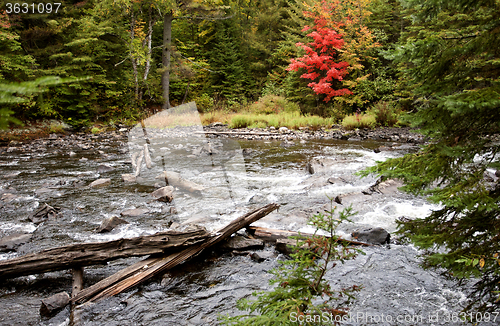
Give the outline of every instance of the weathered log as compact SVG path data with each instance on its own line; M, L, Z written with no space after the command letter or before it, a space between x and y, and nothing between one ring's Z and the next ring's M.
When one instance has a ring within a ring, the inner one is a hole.
M141 256L176 252L187 247L205 240L209 237L209 233L203 229L184 232L172 231L163 232L152 235L126 239L122 239L105 242L75 244L46 250L34 254L30 254L12 259L0 261L0 278L9 278L46 272L69 269L79 267L91 265L102 264L115 259L137 256Z
M204 187L186 179L182 178L180 174L175 172L169 171L164 171L163 173L156 177L156 179L166 180L168 184L169 185L177 187L186 190L191 193L203 191Z
M261 239L268 242L275 242L280 239L287 239L291 237L311 238L313 234L306 233L302 233L291 231L275 229L271 229L262 227L249 226L251 227L247 227L247 231L253 236ZM373 244L351 240L342 239L342 241L346 242L353 245L373 246Z
M225 227L214 233L208 240L194 245L179 252L157 258L150 258L134 265L100 282L102 284L96 287L91 291L83 290L77 297L72 299L72 301L81 303L87 301L95 302L105 298L113 296L149 279L154 276L162 273L197 255L203 250L216 244L230 236L232 234L267 215L280 206L274 203L265 206L238 218L230 223ZM86 292L84 296L82 292Z

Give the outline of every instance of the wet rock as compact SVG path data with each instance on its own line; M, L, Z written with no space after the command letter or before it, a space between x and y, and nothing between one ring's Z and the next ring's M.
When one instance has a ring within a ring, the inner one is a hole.
M280 133L285 133L289 132L289 129L286 127L280 127L279 130Z
M171 186L165 186L167 187L163 187L156 190L152 193L151 194L156 200L161 201L168 203L170 203L173 199L173 192L174 188Z
M58 216L60 209L59 207L53 207L47 204L43 204L45 205L43 206L36 211L31 215L29 216L29 220L33 222L35 224L39 224L47 220L48 219L54 219Z
M16 177L20 175L22 173L18 171L19 172L15 172L5 175L4 176L5 179L11 179Z
M243 250L260 249L264 248L264 243L262 240L258 239L251 239L241 236L237 235L233 237L232 237L220 247L227 250L238 250L242 251Z
M122 212L121 211L121 216L137 217L148 213L151 212L147 209L130 209Z
M136 182L136 176L132 174L122 174L122 176L121 176L123 181L126 182L131 183Z
M97 167L97 172L100 173L105 173L110 172L115 170L116 169L112 167L107 165L102 164Z
M44 194L47 193L54 191L53 189L42 187L44 188L40 188L36 190L35 189L35 194L38 195Z
M261 262L265 260L269 260L274 258L275 257L274 253L265 251L257 253L255 252L250 255L251 259L257 262Z
M259 194L257 194L253 195L249 200L249 203L259 203L264 201L265 199L265 197Z
M352 237L358 241L364 242L372 244L383 244L390 243L390 235L385 229L378 227L373 228L367 228L359 230L352 232Z
M71 151L69 153L70 158L71 157L76 157L77 155L75 152Z
M0 200L7 203L12 201L19 197L20 196L10 193L3 193L1 197L0 196Z
M242 150L242 154L245 156L248 156L254 154L255 152L255 150L250 148L245 148Z
M32 234L26 234L20 233L22 234L14 234L4 237L0 239L0 252L5 252L12 251L16 250L17 247L30 241L32 237Z
M363 190L362 193L366 195L371 195L375 193L384 194L388 194L395 193L403 184L400 180L392 179L390 179L386 180L384 176L382 176L371 186L366 190Z
M129 224L127 221L116 216L112 216L112 217L107 218L102 222L100 226L97 230L98 233L103 233L112 231L113 229L119 225L125 224Z
M111 179L109 178L102 178L94 181L88 186L91 188L95 188L107 186L111 184Z
M42 299L40 310L40 314L45 317L50 317L52 316L62 309L68 304L69 304L70 298L69 294L66 292L61 292L43 300Z
M500 178L500 170L496 170L495 172L495 176Z
M297 241L293 239L277 239L276 242L276 250L284 254L288 255L294 252L293 247L291 246L295 246L297 243Z
M337 162L333 159L329 158L315 158L308 162L306 166L306 170L311 174L326 172L332 169L333 165Z

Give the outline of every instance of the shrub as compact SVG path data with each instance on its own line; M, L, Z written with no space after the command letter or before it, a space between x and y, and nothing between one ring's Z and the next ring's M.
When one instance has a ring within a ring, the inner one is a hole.
M196 98L195 99L198 111L201 113L208 112L212 111L214 107L214 101L212 97L205 93L202 94L202 95Z
M250 106L250 111L256 114L262 114L266 115L270 114L274 114L282 112L298 112L299 108L298 104L288 101L285 97L276 95L269 94L261 98Z
M374 115L370 114L362 114L356 113L355 115L351 115L347 116L343 119L342 124L346 130L352 130L358 128L374 128L376 125L376 119Z
M314 317L328 315L334 320L336 316L346 315L346 306L354 298L352 293L361 289L357 286L333 290L325 277L327 270L334 268L337 264L356 257L358 253L364 253L360 250L351 247L334 232L339 225L353 215L351 207L344 209L337 218L335 214L336 206L325 215L321 213L310 218L310 224L316 228L316 232L311 238L305 239L296 238L296 245L292 246L291 260L278 262L282 265L270 272L275 276L269 283L278 285L268 292L252 293L258 298L253 301L244 299L240 299L237 304L238 310L248 311L250 313L235 317L221 316L223 325L246 325L250 326L269 325L295 325L299 316L305 320L318 320ZM327 232L328 236L321 236L317 234L320 229ZM324 325L319 322L308 323L308 325Z
M242 115L237 115L231 119L231 121L229 125L230 128L246 128L254 123L253 119L250 117Z
M371 108L370 112L375 115L375 119L378 124L382 126L395 126L398 122L399 110L395 108L393 104L389 102L378 102Z

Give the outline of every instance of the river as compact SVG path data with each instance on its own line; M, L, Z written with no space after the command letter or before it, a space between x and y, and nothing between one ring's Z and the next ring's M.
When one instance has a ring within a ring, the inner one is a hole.
M31 241L18 248L17 252L1 253L0 260L47 248L79 242L102 241L148 234L169 229L173 224L197 223L213 231L253 208L271 202L280 203L280 209L259 221L255 225L310 233L313 229L306 224L308 216L329 208L329 197L340 195L343 199L341 207L351 205L357 213L352 219L354 223L343 225L339 233L348 238L353 230L365 227L381 227L392 233L396 228L396 219L403 216L410 218L423 217L436 207L419 198L400 192L394 186L381 193L361 194L377 180L373 177L360 178L354 173L381 160L399 156L416 149L403 144L371 141L311 140L303 141L211 139L209 153L203 153L207 140L199 128L184 134L176 129L174 137L166 137L150 128L145 135L141 127L137 127L129 132L114 132L98 135L53 136L26 144L18 143L2 149L0 160L0 195L0 236L22 232L34 234ZM90 306L79 307L75 316L68 307L50 319L39 317L40 300L53 294L71 289L71 274L66 271L2 280L0 288L0 325L217 325L218 314L237 314L236 301L256 291L268 289L269 270L278 266L278 261L286 258L268 246L264 251L272 258L259 263L246 256L208 252L158 278L119 295ZM460 325L464 323L449 321L467 304L466 289L445 278L437 270L423 270L420 266L419 250L410 245L402 244L393 236L392 244L363 248L365 254L332 269L327 275L334 288L356 285L363 286L350 307L350 319L341 325ZM171 205L152 200L150 193L165 182L155 177L163 170L174 170L188 179L204 186L205 190L198 197L182 192ZM124 183L120 175L134 172L130 162L131 155L141 150L147 142L151 152L152 169L141 169L141 178L133 183ZM135 258L111 262L107 265L85 268L86 287L139 260ZM133 208L145 208L148 213L135 217L124 217L130 224L122 225L109 233L101 234L94 232L103 219ZM45 203L61 209L57 217L36 225L27 218ZM89 189L88 184L99 178L111 178L111 185ZM307 162L329 162L313 175L308 171ZM374 149L391 145L390 149L375 154Z

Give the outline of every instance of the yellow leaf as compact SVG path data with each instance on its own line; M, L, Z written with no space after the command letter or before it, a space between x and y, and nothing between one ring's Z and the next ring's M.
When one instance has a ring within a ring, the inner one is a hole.
M483 268L485 264L485 261L482 257L479 262L479 267L482 268Z

